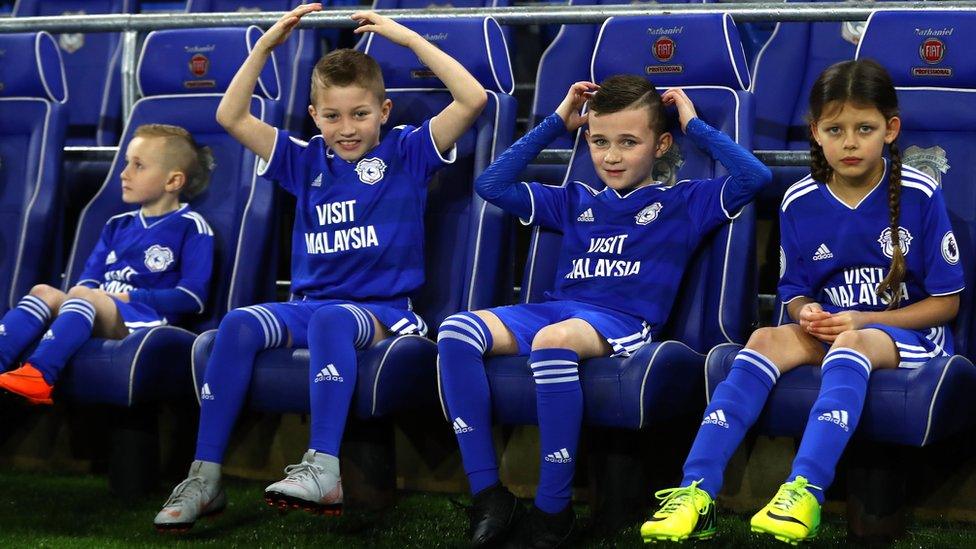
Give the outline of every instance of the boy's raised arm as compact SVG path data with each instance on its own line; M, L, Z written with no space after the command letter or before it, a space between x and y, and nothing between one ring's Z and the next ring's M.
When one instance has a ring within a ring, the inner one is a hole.
M274 145L276 132L273 127L253 116L250 112L249 105L258 78L273 49L284 42L303 16L322 9L321 3L300 5L279 20L258 40L253 49L232 80L217 109L216 119L235 139L266 161L270 159Z
M487 95L484 89L478 82L461 64L413 31L390 19L372 12L357 12L351 17L361 24L354 33L375 32L399 45L409 47L418 57L447 87L455 100L431 120L430 129L436 146L439 152L444 153L451 149L457 140L467 130L482 111L487 101Z

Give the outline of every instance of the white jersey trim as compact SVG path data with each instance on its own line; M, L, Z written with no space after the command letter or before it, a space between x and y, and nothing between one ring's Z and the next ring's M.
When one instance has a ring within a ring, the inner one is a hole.
M184 287L180 286L176 286L176 289L184 292L191 296L197 303L199 307L197 313L203 313L205 309L204 305L201 299L194 293L188 289Z
M528 226L533 224L534 219L536 211L535 204L534 194L531 187L530 183L524 181L520 183L525 186L528 192L530 199L530 207L531 211L528 219L522 218L520 216L519 220L523 225Z
M816 190L817 182L810 176L808 176L790 186L784 194L780 210L785 213L791 203L802 196Z

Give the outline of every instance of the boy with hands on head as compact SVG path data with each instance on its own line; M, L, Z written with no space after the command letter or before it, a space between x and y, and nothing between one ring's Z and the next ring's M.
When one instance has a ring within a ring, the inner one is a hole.
M670 89L663 96L643 77L619 74L600 83L576 82L555 112L506 151L479 176L475 187L480 196L524 220L563 233L554 286L544 301L455 314L443 321L438 336L440 379L446 405L455 428L474 503L469 524L472 543L477 546L495 546L511 534L522 513L517 498L500 483L491 434L491 395L484 367L485 355L525 355L535 383L541 448L539 484L533 506L518 541L530 547L554 547L568 544L575 522L570 495L584 407L578 367L587 357L628 356L656 337L666 322L686 265L699 243L714 229L731 219L771 178L768 168L727 136L698 119L693 105L682 89ZM598 181L572 182L562 187L518 182L519 173L561 132L576 130L587 123L586 139ZM671 148L673 140L666 127L665 104L676 106L682 128L693 142L723 164L731 175L709 180L684 181L672 187L653 180L654 163ZM588 114L579 111L589 101Z
M485 90L459 63L408 28L372 12L357 12L351 17L361 24L354 33L373 32L410 49L445 83L455 101L418 127L398 126L381 139L380 130L392 111L378 63L368 55L349 49L334 50L318 61L313 72L309 113L320 132L307 143L265 123L249 113L250 98L259 75L273 48L284 42L303 16L321 10L321 4L306 4L286 14L262 36L233 79L216 113L219 124L262 159L259 174L274 181L297 198L292 247L292 300L285 303L266 303L232 311L221 323L206 370L196 455L187 479L177 486L154 521L160 530L188 530L200 516L217 513L227 504L220 482L221 464L233 426L245 398L257 352L279 346L309 347L310 355L309 388L312 420L309 448L299 463L285 468L286 478L266 488L265 501L282 509L299 507L325 514L340 514L343 500L339 468L339 448L357 377L356 353L392 335L426 334L425 321L412 311L409 296L424 283L424 212L428 179L440 168L454 161L456 140L472 125L488 100Z

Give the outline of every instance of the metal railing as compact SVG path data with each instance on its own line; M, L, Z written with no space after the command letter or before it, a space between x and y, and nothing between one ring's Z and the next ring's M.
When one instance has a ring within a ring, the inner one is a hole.
M873 11L900 9L976 9L976 0L938 2L935 7L932 2L886 2L882 4L871 2L807 3L755 2L712 4L659 4L584 6L525 6L490 8L449 8L381 10L383 14L396 19L404 18L434 20L491 16L504 25L562 24L588 24L599 23L611 16L673 15L724 12L729 13L737 22L754 21L847 21L866 20ZM106 32L147 31L159 29L254 25L269 26L282 16L284 12L245 13L143 14L119 14L9 18L0 19L0 32L27 32L42 29L52 32ZM351 28L357 25L349 17L356 9L328 9L307 16L301 20L300 28Z
M938 2L847 2L829 3L742 2L711 4L660 4L584 6L533 5L497 8L446 8L383 10L379 12L395 19L447 20L466 17L493 17L500 23L506 25L564 24L595 24L615 16L659 16L721 12L728 13L738 22L759 21L799 22L822 21L865 21L873 11L908 9L944 9L976 10L976 0ZM159 29L258 26L268 27L280 18L285 12L236 13L120 14L0 18L0 33L25 32L44 30L54 33L79 32L122 32L122 93L123 113L126 119L136 99L136 73L138 33ZM300 28L351 28L357 25L349 16L357 10L347 9L327 9L302 18ZM809 154L804 151L758 150L754 154L770 166L800 166L809 164ZM116 152L114 147L65 147L67 158L110 158ZM547 150L538 159L539 163L556 164L569 162L570 150Z

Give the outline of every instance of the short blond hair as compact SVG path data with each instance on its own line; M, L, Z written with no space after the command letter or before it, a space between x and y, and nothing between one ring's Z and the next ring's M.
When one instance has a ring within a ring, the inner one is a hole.
M180 193L187 199L192 199L206 190L214 164L214 159L212 151L209 147L199 145L187 130L179 126L164 124L147 124L139 126L135 131L134 137L151 138L160 138L164 139L165 155L172 167L182 171L186 177L186 182Z
M385 100L385 85L381 69L377 61L367 54L351 49L336 49L321 57L314 67L311 82L310 98L314 106L319 89L334 86L359 86L373 93L381 103Z

